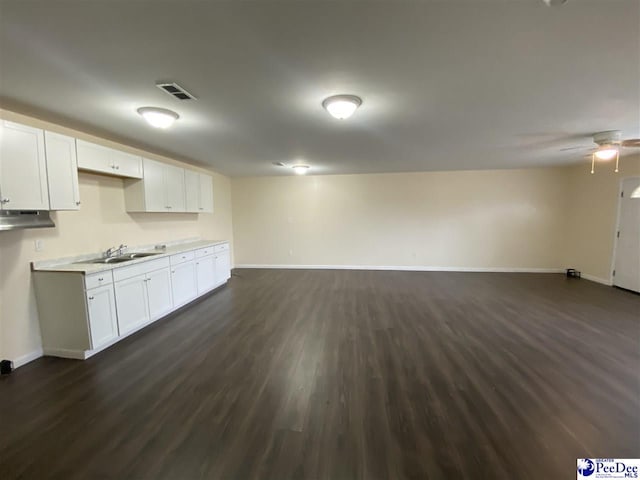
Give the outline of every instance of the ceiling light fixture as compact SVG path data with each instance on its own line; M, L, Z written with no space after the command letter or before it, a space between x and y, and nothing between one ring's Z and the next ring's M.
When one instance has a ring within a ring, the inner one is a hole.
M337 95L326 98L322 103L323 107L334 117L341 120L351 117L356 110L362 103L362 99L354 95Z
M595 153L596 157L601 160L610 160L614 158L618 152L618 150L615 146L611 145L602 145Z
M293 165L292 168L296 174L301 175L303 175L307 173L310 167L308 165L298 164L297 165Z
M137 111L152 127L164 129L168 128L179 118L178 114L170 110L156 107L142 107L137 109Z

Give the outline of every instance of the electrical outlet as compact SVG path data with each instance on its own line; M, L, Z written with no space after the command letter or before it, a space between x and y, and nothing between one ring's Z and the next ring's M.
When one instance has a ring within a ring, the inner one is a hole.
M44 245L43 240L39 239L36 239L34 242L35 251L38 252L42 251L44 247Z

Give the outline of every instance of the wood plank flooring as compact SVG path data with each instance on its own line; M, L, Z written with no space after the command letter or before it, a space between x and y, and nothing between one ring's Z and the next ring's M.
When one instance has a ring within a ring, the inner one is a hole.
M577 457L640 457L640 295L552 274L513 274L274 270L239 270L226 287L84 362L49 358L39 359L0 379L0 479L493 479L574 479Z

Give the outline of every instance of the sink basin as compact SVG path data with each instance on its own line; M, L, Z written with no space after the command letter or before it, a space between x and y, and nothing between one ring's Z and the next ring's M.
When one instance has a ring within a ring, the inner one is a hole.
M85 260L78 262L74 262L81 264L91 263L98 264L105 264L120 263L130 261L138 258L142 258L157 255L162 252L141 252L135 253L136 252L114 257L106 257L94 259Z
M160 254L160 252L140 252L138 253L132 253L125 255L125 257L136 258L140 258L152 256Z

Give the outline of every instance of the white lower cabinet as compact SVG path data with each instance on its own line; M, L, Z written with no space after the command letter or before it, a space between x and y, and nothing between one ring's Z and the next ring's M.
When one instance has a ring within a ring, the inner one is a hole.
M115 283L115 290L117 310L118 323L121 334L126 334L149 322L150 318L149 313L146 290L146 275L142 275L120 281Z
M171 270L171 283L174 302L174 307L178 307L183 305L196 298L198 294L196 275L196 266L194 261L189 261L176 265L172 265Z
M88 316L92 350L110 342L119 336L116 309L113 285L109 284L104 286L94 288L86 291L87 310Z
M215 287L217 282L216 275L216 258L213 255L200 258L196 261L197 283L197 291L199 295L208 291Z
M34 265L34 281L38 306L44 354L58 357L85 359L128 335L226 282L230 276L230 260L228 243L221 243L169 255L153 256L149 259L88 274L76 271L56 271L40 270Z

